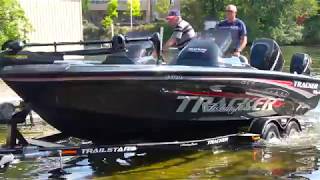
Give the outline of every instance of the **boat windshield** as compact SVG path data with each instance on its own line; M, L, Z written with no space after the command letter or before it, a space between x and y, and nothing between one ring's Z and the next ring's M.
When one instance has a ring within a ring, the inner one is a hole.
M213 40L218 46L222 53L223 54L225 54L230 51L230 48L232 44L232 38L231 33L229 30L216 28L211 28L198 34L198 38L203 39L208 39L208 38Z
M229 55L232 50L232 43L231 32L227 30L221 29L209 29L209 30L199 34L197 38L193 39L187 46L180 51L176 58L171 61L170 64L175 65L197 66L220 67L225 67L226 65L235 66L242 66L244 61L242 62L239 57L233 57Z

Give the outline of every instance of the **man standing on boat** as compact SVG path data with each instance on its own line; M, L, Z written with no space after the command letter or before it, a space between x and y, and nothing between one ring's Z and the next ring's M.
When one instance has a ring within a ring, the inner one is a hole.
M183 20L180 14L180 11L176 9L171 9L169 12L167 17L166 18L167 21L170 26L174 28L174 30L171 37L170 38L165 44L163 50L165 52L167 52L170 47L176 47L180 50L184 48L192 38L194 38L196 34L193 28L187 21Z
M236 19L237 9L236 5L230 4L226 6L226 19L218 24L218 28L222 29L226 29L230 30L232 38L233 44L232 42L233 48L232 46L233 50L232 54L239 57L242 50L246 47L247 41L247 32L245 23L241 20L237 18Z

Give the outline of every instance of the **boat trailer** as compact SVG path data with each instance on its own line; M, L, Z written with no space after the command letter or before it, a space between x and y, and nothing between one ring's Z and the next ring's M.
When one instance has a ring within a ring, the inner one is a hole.
M32 159L48 157L60 157L61 170L62 168L62 157L67 156L71 156L88 158L97 156L102 158L106 157L111 158L128 158L136 156L140 154L154 154L165 151L166 152L209 150L222 148L228 148L248 146L252 147L257 146L260 139L260 135L247 133L233 134L211 138L183 141L161 142L126 143L122 144L110 145L95 144L91 142L87 142L74 145L75 144L66 144L63 140L69 137L61 133L36 139L26 139L18 129L18 124L25 123L27 116L31 113L31 109L26 103L22 102L18 105L14 105L11 103L6 103L0 104L0 124L7 124L8 130L6 144L0 148L0 167L5 168L15 159Z

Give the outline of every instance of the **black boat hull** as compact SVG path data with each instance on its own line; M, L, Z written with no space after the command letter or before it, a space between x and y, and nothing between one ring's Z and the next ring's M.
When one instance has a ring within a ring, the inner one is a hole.
M317 106L319 99L319 89L318 80L304 76L300 77L278 72L268 73L264 71L242 70L228 70L221 68L209 68L203 72L182 69L181 71L171 67L143 67L137 71L137 67L125 68L110 66L104 68L114 68L110 71L82 72L77 69L68 68L68 70L41 73L41 64L28 69L21 66L17 69L8 68L2 71L2 76L5 82L23 98L42 118L62 132L72 136L91 140L95 142L114 143L137 139L145 139L153 141L176 140L230 134L245 130L254 118L286 115L293 116L303 114ZM34 73L37 67L39 72ZM25 70L18 72L19 68ZM77 73L72 72L76 69Z

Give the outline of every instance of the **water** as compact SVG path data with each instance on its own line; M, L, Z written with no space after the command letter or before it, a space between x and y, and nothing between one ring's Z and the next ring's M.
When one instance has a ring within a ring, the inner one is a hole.
M301 53L305 53L309 54L312 58L312 67L318 69L320 68L320 46L307 47L305 46L283 46L281 48L283 52L286 63L287 64L289 65L289 63L293 54L298 52Z
M89 179L93 178L100 179L184 179L289 179L320 179L319 165L320 149L320 124L319 120L320 110L320 105L316 111L310 113L305 117L305 121L314 123L313 128L303 134L286 139L282 141L275 141L267 143L265 148L248 148L234 149L198 151L185 153L179 152L160 152L146 155L128 160L120 159L111 160L109 159L101 160L75 159L63 158L65 175L56 174L59 167L59 158L48 158L26 161L16 161L4 172L0 172L0 178L29 179L63 178L70 179ZM318 64L320 60L320 52L317 47L283 47L286 60L290 60L292 54L297 51L310 53L313 58L314 63ZM23 131L27 136L31 137L43 135L47 132L52 132L51 128L45 124L38 124L36 128L24 127ZM15 95L0 83L0 101L15 99ZM0 126L0 144L5 141L6 130L4 126ZM68 163L71 159L73 163Z

